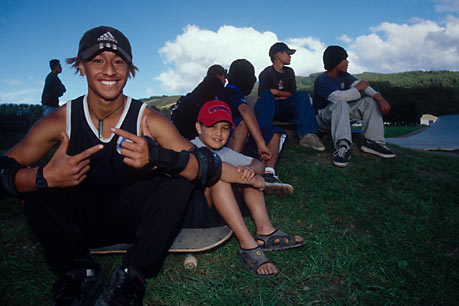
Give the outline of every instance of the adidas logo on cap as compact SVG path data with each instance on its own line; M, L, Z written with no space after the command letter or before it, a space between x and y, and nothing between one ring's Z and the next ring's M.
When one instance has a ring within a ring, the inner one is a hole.
M110 41L115 43L119 43L118 42L115 38L110 32L106 32L97 39L99 41Z

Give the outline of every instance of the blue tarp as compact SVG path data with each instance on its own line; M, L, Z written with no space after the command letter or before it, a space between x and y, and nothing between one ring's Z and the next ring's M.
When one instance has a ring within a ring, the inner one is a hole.
M459 115L448 115L446 116L440 116L434 124L418 133L407 137L391 138L387 138L385 142L412 149L427 150L435 150L448 151L459 150Z

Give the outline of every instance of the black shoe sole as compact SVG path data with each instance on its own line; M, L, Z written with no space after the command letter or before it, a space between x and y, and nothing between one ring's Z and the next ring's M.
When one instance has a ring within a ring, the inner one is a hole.
M390 154L385 154L374 150L365 146L361 146L361 148L360 148L362 152L375 155L384 158L394 158L397 156L394 153Z

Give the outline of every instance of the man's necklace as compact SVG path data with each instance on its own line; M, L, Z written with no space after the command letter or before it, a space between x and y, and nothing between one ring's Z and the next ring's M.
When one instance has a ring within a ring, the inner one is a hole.
M99 140L101 138L101 134L103 131L103 120L104 120L109 117L121 108L124 104L124 99L121 104L113 111L107 115L105 117L101 118L92 110L88 102L88 105L89 111L93 113L96 117L98 120L98 136Z

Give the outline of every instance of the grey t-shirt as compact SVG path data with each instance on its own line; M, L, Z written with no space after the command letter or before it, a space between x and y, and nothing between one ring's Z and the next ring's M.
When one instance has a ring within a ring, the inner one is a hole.
M240 165L248 165L252 163L253 158L239 153L234 151L231 149L227 147L223 147L215 151L219 156L223 162L226 162L236 167ZM197 137L190 141L198 147L202 147L206 145L198 138L200 137Z

